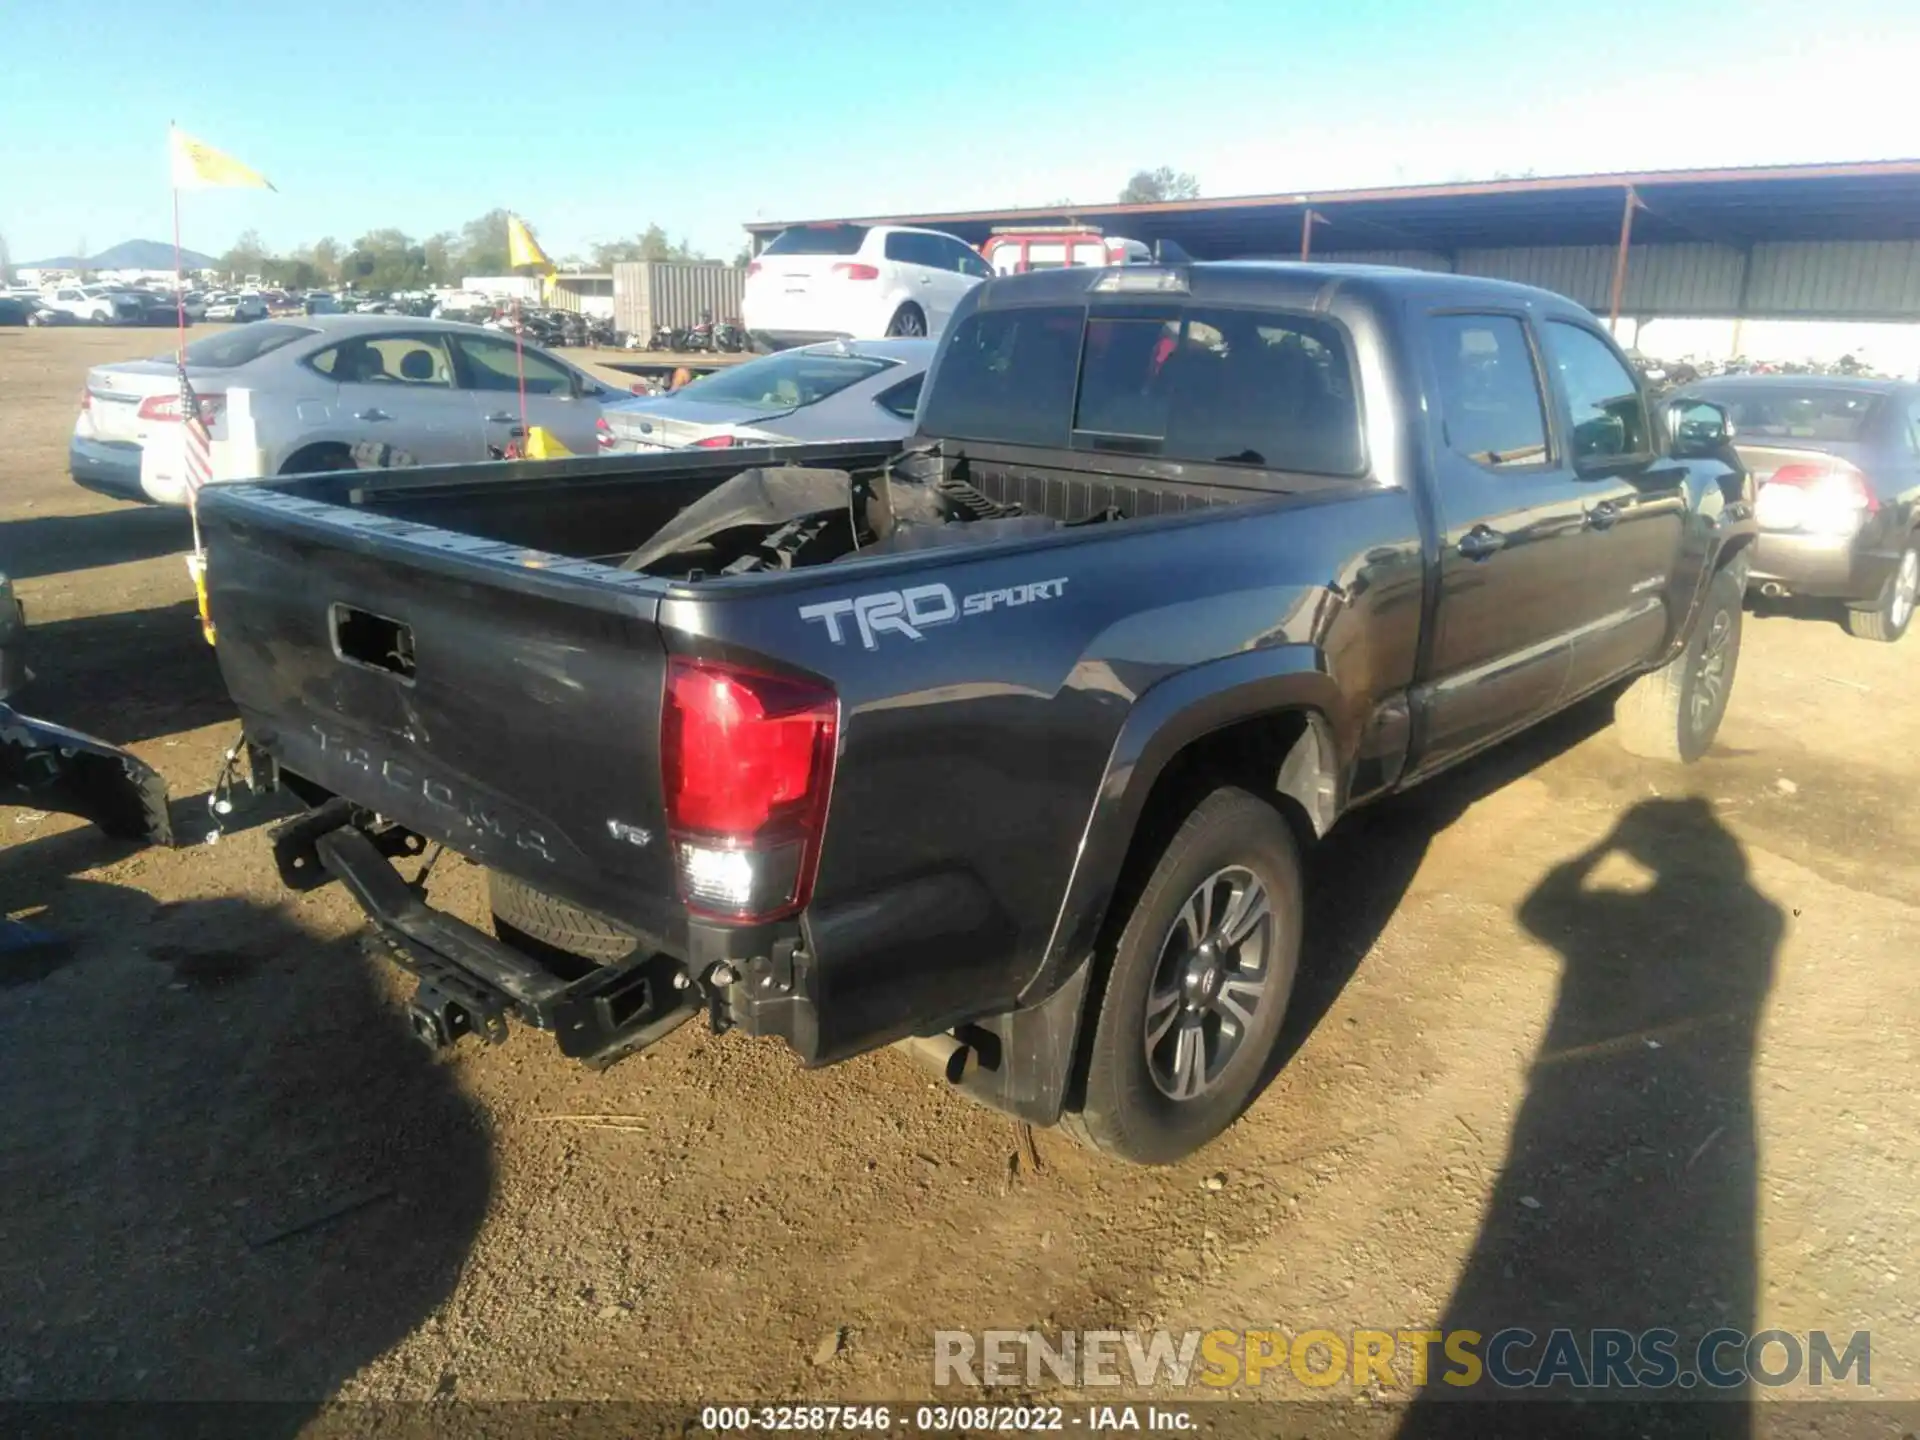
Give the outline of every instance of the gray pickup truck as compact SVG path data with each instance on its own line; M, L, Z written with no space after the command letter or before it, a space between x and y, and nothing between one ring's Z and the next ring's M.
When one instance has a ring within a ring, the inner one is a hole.
M968 1094L1132 1161L1172 1161L1217 1135L1255 1095L1287 1008L1301 939L1301 852L1353 806L1419 782L1590 694L1628 681L1615 715L1629 749L1675 762L1702 755L1722 721L1738 652L1752 501L1718 406L1650 403L1611 338L1564 298L1494 281L1364 267L1198 262L1052 271L986 281L957 310L929 374L909 441L304 477L217 489L202 499L218 657L260 762L312 807L275 838L289 884L346 883L399 963L420 975L413 1024L433 1044L530 1022L587 1064L611 1064L693 1016L786 1040L809 1066L906 1040L935 1053ZM400 869L434 841L491 871L492 931L432 908Z

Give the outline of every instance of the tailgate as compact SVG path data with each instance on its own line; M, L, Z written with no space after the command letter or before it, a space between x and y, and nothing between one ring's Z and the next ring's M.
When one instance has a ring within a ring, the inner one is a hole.
M246 486L211 494L201 505L218 661L250 735L287 769L487 865L657 937L673 933L675 884L664 834L658 749L664 653L653 619L657 601L623 574L367 513Z

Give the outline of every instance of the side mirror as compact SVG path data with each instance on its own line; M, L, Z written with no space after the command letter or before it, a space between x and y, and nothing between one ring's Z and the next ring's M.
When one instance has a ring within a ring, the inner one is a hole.
M1670 456L1682 459L1718 458L1734 436L1734 424L1725 408L1712 402L1696 399L1680 398L1667 401L1664 408Z

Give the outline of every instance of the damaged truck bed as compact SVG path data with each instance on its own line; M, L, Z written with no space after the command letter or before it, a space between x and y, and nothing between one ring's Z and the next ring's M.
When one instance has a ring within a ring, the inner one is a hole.
M1300 944L1299 849L1355 805L1418 781L1600 688L1640 675L1618 717L1630 748L1684 761L1711 744L1732 680L1750 507L1712 406L1677 418L1643 396L1619 352L1583 309L1541 291L1459 276L1310 265L1199 264L1053 271L986 281L962 301L928 373L913 440L315 476L210 489L201 503L219 662L257 754L310 808L278 833L275 854L290 885L347 884L397 961L421 977L412 1023L434 1045L532 1023L583 1062L609 1064L691 1017L785 1040L809 1066L912 1040L972 1096L1135 1161L1177 1159L1225 1127L1254 1094L1284 1017ZM436 842L488 869L492 926L434 910L410 867Z

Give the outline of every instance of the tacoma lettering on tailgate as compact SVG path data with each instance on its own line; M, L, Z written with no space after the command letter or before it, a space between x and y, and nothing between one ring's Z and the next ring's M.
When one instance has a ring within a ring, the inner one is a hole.
M345 734L330 733L316 723L311 728L321 751L349 767L378 778L384 784L411 798L418 798L449 821L460 823L479 835L497 838L552 864L555 860L548 838L535 828L512 826L480 802L462 794L447 782L425 776L400 760L375 759L365 747L356 744Z

